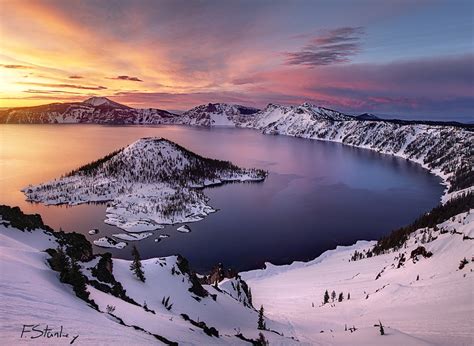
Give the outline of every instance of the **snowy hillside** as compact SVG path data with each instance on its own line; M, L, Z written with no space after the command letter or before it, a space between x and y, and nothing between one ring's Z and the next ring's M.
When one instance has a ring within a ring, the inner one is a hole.
M89 251L81 252L77 248L91 248L83 236L72 233L67 237L50 229L34 216L25 216L18 210L0 206L0 334L4 344L19 344L24 324L39 324L38 328L42 330L47 326L57 333L62 325L69 337L55 338L28 339L38 334L28 326L22 340L42 344L66 344L77 336L75 344L102 345L125 344L134 345L157 344L249 344L243 339L258 339L261 331L257 330L258 313L253 307L247 306L233 296L233 292L207 285L202 286L195 275L189 271L187 261L181 257L154 258L142 262L146 282L139 281L130 269L130 261L111 259L110 254L94 255ZM295 341L278 333L292 334L287 325L266 319L268 327L279 332L262 331L266 339L281 344ZM74 265L77 269L75 280L71 280Z
M114 259L108 254L94 255L85 237L79 234L55 232L43 224L38 216L24 215L17 209L1 206L0 211L0 333L5 343L17 344L24 324L35 323L43 330L47 326L57 332L62 325L69 341L77 336L78 344L151 344L159 342L167 344L257 344L261 334L272 345L312 344L318 345L470 345L474 340L473 268L474 214L472 208L432 227L424 227L411 234L402 248L373 256L374 242L361 241L350 247L338 247L307 263L298 262L285 266L267 265L266 269L243 273L231 279L219 279L218 286L203 284L201 279L190 271L187 261L179 256L141 260L145 282L140 281L130 269L130 261ZM258 330L258 308L263 304L265 331ZM46 339L48 344L64 343L64 339ZM26 338L36 334L27 326ZM385 335L379 334L381 321Z
M197 188L229 182L258 181L265 179L266 173L261 170L240 168L228 162L204 158L188 151L174 143L164 139L154 138L143 138L124 148L86 165L56 180L35 186L29 186L23 190L29 200L49 204L64 204L75 205L91 202L102 202L111 201L108 205L106 223L117 226L129 232L140 232L158 229L164 224L198 221L215 210L207 204L207 197ZM102 238L96 245L109 246L111 241Z
M474 265L472 256L474 252L474 208L469 212L461 213L435 227L420 229L410 236L403 248L367 258L357 259L372 251L375 242L360 241L355 245L328 251L312 261L306 263L298 262L285 266L267 265L266 269L241 274L252 289L254 306L264 305L268 318L290 322L299 341L324 345L423 345L427 344L446 345L471 345L474 341ZM379 328L374 326L380 319L387 335L380 337ZM329 295L329 302L323 305L326 289ZM357 331L345 330L355 326ZM409 335L412 340L402 340ZM335 300L330 296L335 292Z
M261 129L275 123L290 123L294 124L298 123L303 127L318 121L336 121L353 120L354 118L332 110L316 106L309 103L304 103L299 106L285 106L270 104L264 109L256 115L254 119L251 120L244 126Z
M183 113L182 115L173 119L176 123L197 126L231 126L233 127L246 122L253 118L253 117L259 110L254 108L237 105L233 105L222 103L214 103L216 104L208 103L210 104L201 105Z
M41 106L14 108L0 110L0 123L27 124L50 123L84 123L107 124L159 124L164 123L176 116L176 115L166 111L158 109L135 109L115 102L103 97L92 97L82 102L66 103L55 103Z
M95 107L100 106L105 106L119 108L131 108L110 100L104 97L92 97L82 102L85 104L87 104Z

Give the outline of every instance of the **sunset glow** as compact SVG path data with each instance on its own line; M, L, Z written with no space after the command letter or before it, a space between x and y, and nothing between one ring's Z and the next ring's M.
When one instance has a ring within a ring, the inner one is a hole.
M269 103L296 104L305 101L351 113L370 112L377 114L403 117L452 120L472 120L474 104L473 5L471 1L457 0L455 6L446 1L395 1L388 6L379 1L256 1L221 2L155 1L8 1L0 1L0 107L28 106L54 102L79 101L91 96L106 96L116 101L137 107L155 107L171 110L184 110L205 102L230 102L262 107ZM337 6L345 4L344 12Z

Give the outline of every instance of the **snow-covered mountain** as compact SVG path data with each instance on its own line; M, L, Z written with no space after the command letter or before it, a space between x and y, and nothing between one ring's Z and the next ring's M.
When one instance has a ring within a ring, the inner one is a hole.
M92 97L82 102L85 104L87 104L95 107L99 106L115 108L124 108L131 109L130 107L123 105L108 99L109 98L103 97Z
M266 172L255 169L242 169L229 162L205 158L195 154L172 142L159 138L143 138L128 146L71 172L60 178L40 185L27 187L23 190L28 200L48 204L64 204L75 205L91 202L109 202L106 223L115 225L129 232L139 232L158 229L164 224L198 221L215 210L207 204L207 197L196 188L236 181L260 181L266 178ZM110 245L123 246L119 243L115 244L108 239L103 239L95 245ZM123 239L121 234L116 238Z
M242 124L242 126L254 128L262 129L274 124L299 124L303 127L319 121L344 121L353 120L353 118L342 113L321 107L316 106L309 103L304 103L299 106L286 106L270 104L264 109L255 115L254 119Z
M176 115L164 110L151 108L145 109L135 109L110 100L104 97L92 97L82 102L66 103L55 103L41 106L14 108L0 110L0 123L30 124L47 123L85 123L108 124L161 124L176 116Z
M205 126L209 127L214 126L235 126L238 124L246 123L259 111L258 109L239 105L233 105L222 103L208 103L210 104L201 105L183 113L182 115L173 119L176 123L197 126Z

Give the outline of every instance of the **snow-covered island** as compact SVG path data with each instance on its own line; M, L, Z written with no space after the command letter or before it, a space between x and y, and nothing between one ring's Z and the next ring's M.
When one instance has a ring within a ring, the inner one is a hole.
M255 182L264 180L267 174L264 170L240 168L229 162L201 157L170 141L159 138L142 138L128 146L112 153L94 162L85 165L55 180L22 189L29 201L53 205L63 204L74 205L92 202L108 202L107 213L105 222L118 227L128 232L141 232L160 229L162 225L198 221L215 210L207 204L208 199L200 188L231 182Z

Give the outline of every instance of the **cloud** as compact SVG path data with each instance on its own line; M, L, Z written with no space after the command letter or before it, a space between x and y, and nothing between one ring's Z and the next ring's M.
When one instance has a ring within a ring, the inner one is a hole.
M121 75L113 78L109 78L107 79L121 80L134 81L139 82L143 82L143 80L142 80L137 77L133 77L125 75Z
M231 81L232 84L237 85L255 84L261 82L261 79L258 78L258 75L254 76L252 76L235 78L232 80Z
M57 94L62 95L60 94L77 95L83 95L80 93L67 91L61 90L45 90L33 89L23 90L24 93L33 94Z
M85 90L103 90L107 89L107 87L101 86L89 86L81 85L69 84L49 83L26 82L25 82L18 82L18 84L27 85L31 85L44 87L65 88L71 88Z
M67 78L74 79L80 79L85 78L79 75L72 75Z
M33 67L24 65L8 64L1 64L0 66L5 67L3 68L14 69L30 69Z
M305 65L313 67L315 66L328 65L340 63L349 62L351 57L360 51L360 39L364 32L363 27L341 27L323 33L311 39L310 42L299 51L285 53L286 57L285 64L290 65Z
M474 103L474 68L474 54L458 55L414 59L385 63L336 64L315 69L309 69L304 66L298 66L290 69L285 66L262 72L240 75L242 82L258 81L258 83L244 84L242 90L260 108L269 102L288 104L297 104L306 101L337 110L350 113L372 112L378 114L389 114L405 118L424 118L458 120L473 119L472 111Z

